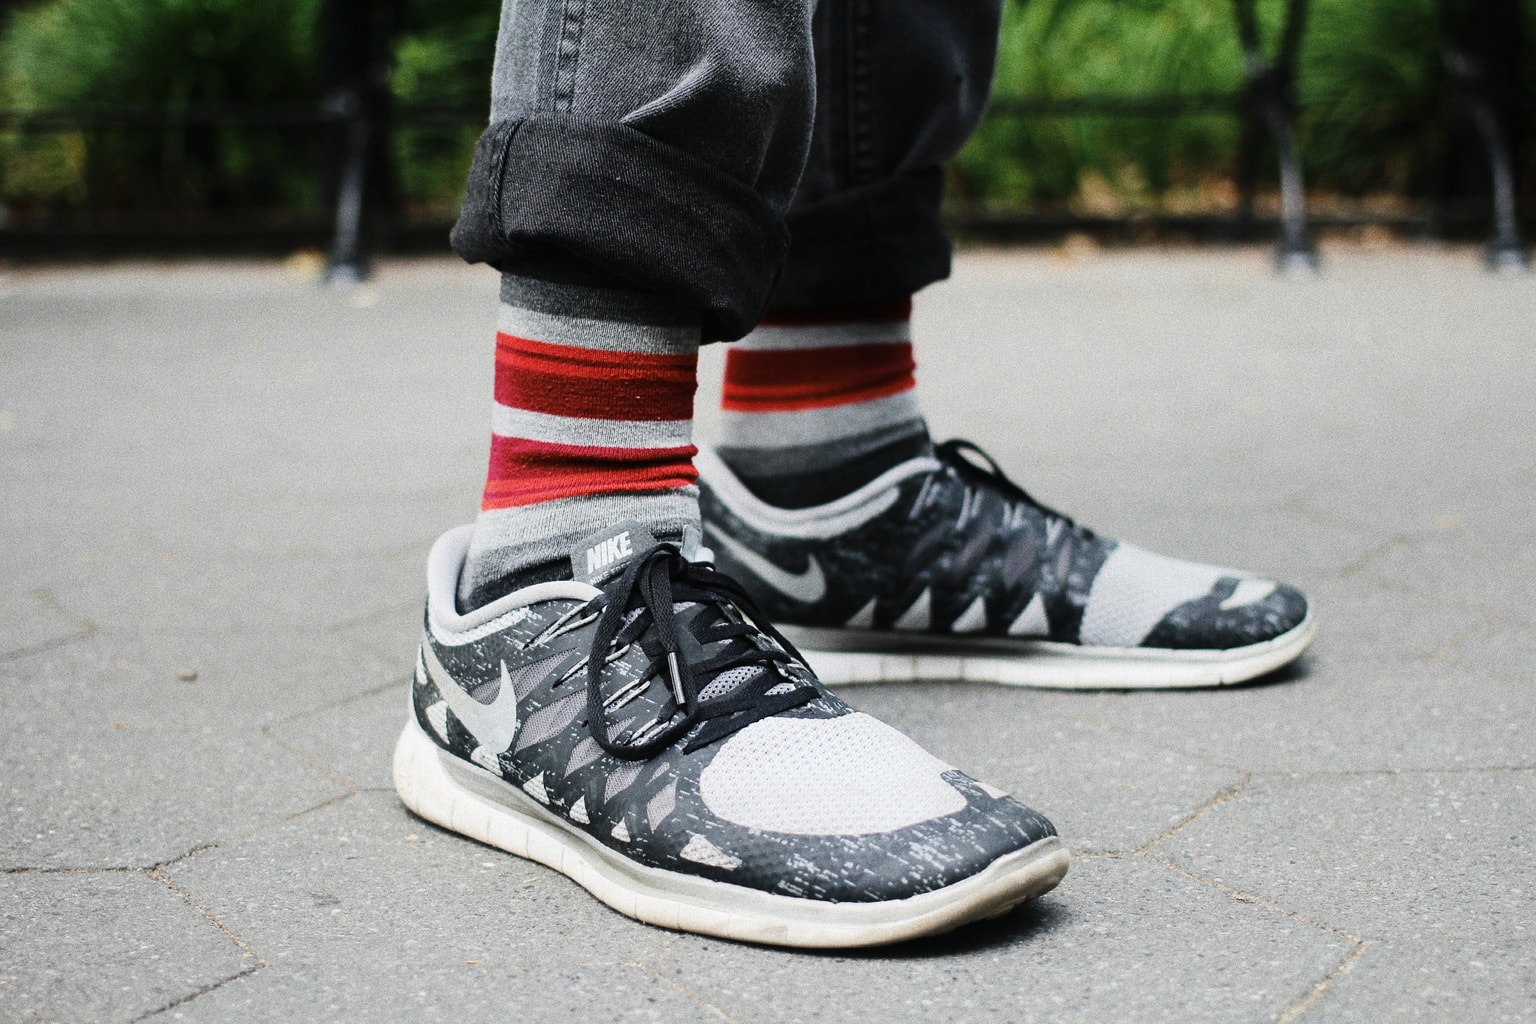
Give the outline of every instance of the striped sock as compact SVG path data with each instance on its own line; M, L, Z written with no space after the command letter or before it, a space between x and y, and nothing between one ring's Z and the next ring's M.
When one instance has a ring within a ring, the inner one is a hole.
M910 324L911 299L893 303L773 315L728 350L723 388L720 456L756 495L771 504L794 509L820 504L850 492L896 464L930 450L927 428L916 399Z
M697 324L678 326L633 296L531 282L504 276L496 342L493 427L487 481L458 597L462 608L478 607L516 588L545 579L569 577L569 552L577 540L625 519L637 520L657 536L676 536L699 519L691 430L700 330ZM582 316L549 311L558 307L580 309Z

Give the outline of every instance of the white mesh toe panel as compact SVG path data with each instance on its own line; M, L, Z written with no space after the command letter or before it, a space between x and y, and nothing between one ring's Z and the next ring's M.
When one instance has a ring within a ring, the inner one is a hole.
M1080 642L1089 646L1132 647L1139 645L1166 614L1185 602L1206 595L1220 577L1246 575L1237 571L1179 560L1155 554L1121 542L1109 556L1095 578L1084 612L1080 629Z
M707 808L718 817L736 824L772 832L811 835L857 835L889 832L963 810L966 798L940 776L950 768L892 728L864 714L856 713L833 719L768 718L758 722L729 738L700 776L700 793Z

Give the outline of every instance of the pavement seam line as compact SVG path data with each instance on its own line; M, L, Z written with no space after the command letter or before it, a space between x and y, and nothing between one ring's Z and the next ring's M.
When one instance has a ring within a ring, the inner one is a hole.
M0 654L0 663L19 659L43 653L69 645L88 638L96 632L95 628L90 628L45 642L27 647L19 648Z
M148 871L162 871L167 868L219 847L219 842L209 842L195 846L183 853L165 860L150 867Z
M641 960L626 961L623 965L650 975L702 1007L710 1011L729 1024L744 1024L741 1020L731 1015L705 998L689 986L667 977Z
M72 621L77 629L69 634L29 646L6 651L0 654L0 663L18 659L62 647L94 635L101 628L93 620L72 613L61 605L50 589L39 586L31 591L31 596L47 610L61 618Z
M409 601L405 600L375 609L358 616L332 624L328 630L333 633L343 633L356 627L370 624L383 617L397 613L415 612L420 609L421 600L417 598ZM430 541L419 545L414 543L410 545L411 553L418 555L432 546Z
M351 790L336 795L312 806L305 807L281 817L266 821L244 831L232 834L217 842L204 844L154 866L148 870L156 870L173 865L181 861L219 847L222 843L242 841L270 829L290 823L304 816L320 811L358 795L363 790ZM380 788L372 792L393 792L389 789Z
M216 915L196 901L189 892L164 873L164 867L208 849L215 848L217 844L207 844L171 860L155 866L143 872L151 879L163 885L179 897L239 949L244 957L250 958L253 962L241 970L174 999L133 1019L134 1024L165 1012L265 968L271 965L248 942L218 919Z
M408 688L413 680L413 673L407 672L396 678L349 695L334 702L271 721L264 728L281 726L345 707L350 704L362 701L388 691L397 687Z
M1307 993L1299 998L1274 1019L1274 1024L1286 1024L1297 1019L1308 1010L1320 999L1332 982L1353 968L1353 966L1365 953L1376 945L1376 940L1363 940L1337 964Z
M344 787L352 794L360 792L362 787L343 776L339 773L299 750L273 732L270 727L264 726L257 730L266 738L330 780Z
M214 913L197 902L187 890L163 872L162 866L157 866L144 872L148 877L164 885L202 916L222 934L236 945L242 953L252 958L255 962L252 968L238 973L225 981L247 974L253 969L264 968L271 965L248 942L220 921Z
M1432 531L1422 530L1410 530L1392 534L1384 541L1372 547L1338 572L1335 578L1346 579L1360 576L1395 550L1435 536Z
M1449 663L1449 655L1457 648L1480 633L1491 628L1499 623L1502 617L1496 613L1491 613L1458 634L1429 655L1429 660L1438 665L1445 665Z
M236 837L240 839L247 838L269 828L292 822L300 818L327 808L356 796L360 790L343 793L314 805L294 812L279 820L266 823ZM386 789L381 791L390 792Z
M1148 855L1153 848L1173 837L1210 811L1219 806L1231 801L1240 795L1256 777L1254 773L1244 772L1239 780L1218 792L1188 815L1148 842L1129 852L1136 855Z
M1192 880L1218 890L1234 900L1259 906L1325 933L1360 946L1367 943L1366 939L1345 930L1322 923L1304 914L1287 909L1271 898L1244 892L1228 884L1190 869L1166 859L1147 853L1137 853L1147 859Z
M157 871L208 850L217 848L218 843L204 843L193 847L180 854L146 865L67 866L57 867L23 865L0 868L0 874L86 874L109 873L134 873Z
M136 1024L181 1006L201 996L218 989L229 983L252 974L267 965L252 965L232 975L219 979L192 992L177 998L163 1005L131 1019L130 1024Z

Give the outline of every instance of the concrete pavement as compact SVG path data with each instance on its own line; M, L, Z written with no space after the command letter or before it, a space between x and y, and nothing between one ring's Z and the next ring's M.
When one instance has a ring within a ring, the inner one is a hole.
M1322 633L1311 654L1280 678L1225 691L1122 694L1037 692L947 682L847 690L850 700L1050 815L1080 855L1061 888L1034 906L941 939L859 954L820 955L763 949L660 931L617 916L558 874L438 830L406 813L389 788L389 747L403 719L426 551L437 532L474 516L486 444L496 275L447 260L389 263L358 293L330 294L286 266L254 262L7 271L0 287L0 1021L169 1020L1076 1021L1536 1021L1536 278L1490 279L1467 250L1334 248L1318 281L1276 280L1261 250L971 253L918 303L919 377L935 433L981 441L1030 492L1103 531L1163 552L1254 569L1302 585L1315 599ZM712 428L710 383L701 392L700 433ZM719 349L705 353L706 381L718 379Z

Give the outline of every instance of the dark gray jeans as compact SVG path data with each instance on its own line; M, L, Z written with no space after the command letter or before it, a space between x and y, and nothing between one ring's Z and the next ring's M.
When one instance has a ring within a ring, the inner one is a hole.
M749 330L766 310L881 301L906 295L949 274L950 248L938 217L942 167L973 131L991 86L1000 0L504 0L493 87L491 124L479 142L453 244L462 257L522 274L558 266L592 281L637 289L703 315L707 339L734 339Z

